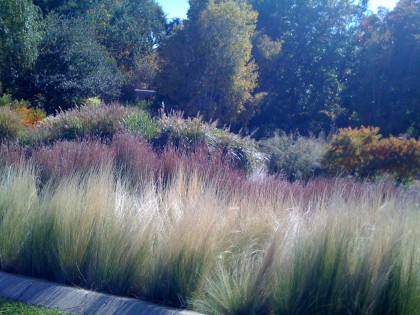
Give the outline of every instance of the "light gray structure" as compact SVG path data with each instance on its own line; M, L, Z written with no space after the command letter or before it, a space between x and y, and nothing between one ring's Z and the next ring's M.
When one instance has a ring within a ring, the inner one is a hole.
M155 95L156 91L152 90L135 89L135 93L137 98L140 100L147 100L151 98Z
M172 309L133 299L118 297L77 288L60 285L53 283L36 279L0 272L0 297L7 299L44 307L53 308L74 314L95 315L93 314L110 315L144 315L148 314L153 315L201 315L192 311Z

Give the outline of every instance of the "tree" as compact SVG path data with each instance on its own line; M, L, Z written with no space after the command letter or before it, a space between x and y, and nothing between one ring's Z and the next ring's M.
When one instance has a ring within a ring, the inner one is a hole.
M252 127L259 127L261 137L269 134L278 128L287 131L298 129L301 133L318 132L322 130L330 130L341 115L345 114L345 110L342 106L341 98L348 71L348 58L352 51L351 41L355 28L365 9L366 3L359 5L350 0L281 0L250 0L252 5L259 15L257 30L259 34L253 53L260 68L260 79L259 90L268 93L259 113L252 121ZM281 50L271 49L272 53L267 54L267 48L276 48L275 43L281 44Z
M370 15L365 17L358 33L358 42L359 50L357 63L346 92L346 105L354 114L354 124L379 126L385 135L407 133L418 137L420 133L420 89L418 84L420 77L420 41L419 37L420 23L420 3L415 0L401 0L392 12L381 11L376 15Z
M206 1L195 0L190 2L189 18L162 46L160 51L161 63L158 81L158 91L170 107L184 110L186 114L194 116L200 113L206 120L217 119L223 124L239 125L243 126L252 114L252 105L254 100L252 93L257 83L257 68L251 54L257 16L256 12L244 1L223 0L219 1L210 0Z
M0 80L6 92L14 93L18 87L15 84L18 78L35 63L38 55L38 46L42 36L42 18L39 9L33 5L31 0L0 0Z
M88 12L88 16L95 28L97 38L116 62L125 79L125 98L134 95L134 89L138 87L150 85L150 76L154 70L155 66L155 59L154 52L161 41L165 34L166 19L162 8L153 0L95 0L91 8Z
M94 31L86 20L82 18L62 18L49 14L45 34L40 47L40 54L36 64L33 80L36 87L34 93L42 97L41 101L48 113L53 113L60 108L65 109L72 107L80 103L85 97L98 96L107 99L116 98L119 94L122 82L122 77L114 61L110 58L105 49L96 40Z
M92 5L94 1L92 0L33 0L34 4L40 7L45 16L51 12L54 12L61 15L79 16L85 14Z

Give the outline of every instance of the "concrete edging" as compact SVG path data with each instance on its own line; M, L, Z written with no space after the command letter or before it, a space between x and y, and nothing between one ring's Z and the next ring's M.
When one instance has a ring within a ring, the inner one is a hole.
M61 311L77 314L91 315L95 314L112 315L144 315L148 314L155 315L201 315L199 313L191 311L173 309L134 299L119 297L67 286L28 277L0 272L0 297L33 305L57 309Z

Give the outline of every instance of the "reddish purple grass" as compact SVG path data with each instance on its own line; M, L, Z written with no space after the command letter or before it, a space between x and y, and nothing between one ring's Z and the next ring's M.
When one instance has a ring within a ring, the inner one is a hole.
M0 144L0 167L5 167L11 165L18 165L24 163L25 160L26 162L27 151L25 148L19 145L14 143L3 142L1 143Z
M85 141L68 142L66 141L58 142L51 146L44 146L33 151L30 160L40 171L41 181L45 182L51 179L61 178L72 174L77 171L85 172L92 168L112 163L114 156L114 152L106 145L100 142L84 140Z
M221 151L210 152L209 148L203 144L186 151L169 145L162 151L155 152L151 144L139 137L123 133L117 133L113 138L111 142L105 143L95 140L87 140L70 142L64 141L54 143L53 145L30 149L14 144L8 144L4 143L0 145L0 167L8 165L30 163L38 169L41 184L70 175L75 172L84 172L102 165L112 165L118 173L131 181L135 185L145 179L169 183L171 178L181 170L187 176L195 172L205 181L217 180L217 188L224 194L238 194L252 198L258 196L275 196L279 201L292 199L309 205L316 198L328 198L340 191L339 195L345 200L357 200L365 195L370 186L368 182L358 182L352 179L344 178L317 178L305 183L296 182L291 183L281 178L267 177L260 180L248 180L243 172L239 171ZM380 184L385 196L397 196L397 189L392 182L382 181Z
M139 137L123 133L118 133L113 138L111 142L105 143L95 140L59 141L51 145L34 148L24 148L18 145L4 143L0 145L1 167L13 164L21 164L29 162L38 169L41 183L67 176L77 171L85 172L92 168L96 168L102 165L114 165L115 170L135 182L144 178L163 179L165 182L181 169L184 174L190 174L196 171L203 179L216 178L232 187L245 180L244 174L233 166L228 158L224 157L221 151L210 152L206 146L202 145L197 146L187 151L168 145L163 151L155 152L151 144Z

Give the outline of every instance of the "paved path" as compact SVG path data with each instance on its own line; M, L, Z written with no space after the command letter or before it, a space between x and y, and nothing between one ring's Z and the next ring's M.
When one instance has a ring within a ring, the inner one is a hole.
M45 307L58 309L65 312L69 312L75 314L82 314L91 315L95 314L112 315L144 315L148 314L153 315L200 315L199 313L183 310L172 309L133 299L118 297L77 288L65 286L41 280L0 272L0 297L12 300Z

